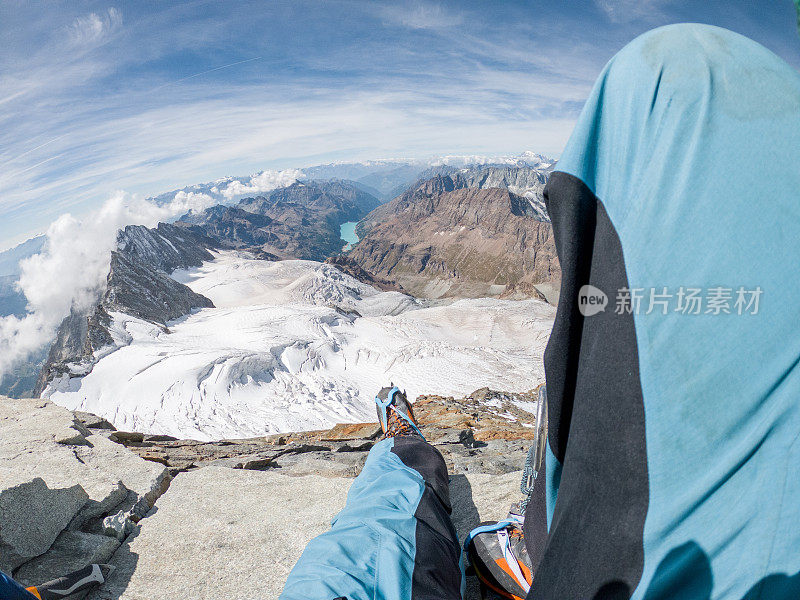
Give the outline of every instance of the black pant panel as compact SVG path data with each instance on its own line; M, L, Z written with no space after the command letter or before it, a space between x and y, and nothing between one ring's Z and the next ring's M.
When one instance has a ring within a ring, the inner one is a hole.
M419 472L425 481L425 489L415 514L417 522L416 531L416 553L412 581L412 600L460 600L461 575L459 566L460 548L456 532L450 517L449 481L446 464L438 450L417 436L399 436L394 439L393 451L405 465Z

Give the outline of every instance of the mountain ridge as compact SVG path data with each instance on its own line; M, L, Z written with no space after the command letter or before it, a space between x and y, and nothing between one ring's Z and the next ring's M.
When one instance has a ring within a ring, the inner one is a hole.
M113 333L111 313L124 312L165 328L167 322L186 314L197 308L214 306L211 301L168 276L175 269L201 265L204 261L214 259L207 249L213 246L213 240L203 235L201 230L160 223L157 228L129 225L119 232L117 238L117 250L111 253L105 286L96 302L84 310L73 308L60 325L37 379L33 394L40 395L51 381L63 375L78 375L90 372L99 355L111 350L120 343Z
M119 232L116 251L112 253L106 287L97 303L85 312L72 311L62 324L39 375L35 391L40 394L54 380L64 375L85 375L91 371L97 359L129 338L114 334L114 313L122 313L166 329L168 322L198 309L214 307L212 301L169 276L175 270L201 266L215 257L213 251L245 249L266 260L307 259L325 260L364 282L383 290L403 290L421 297L476 297L543 298L534 285L556 279L557 269L551 227L542 217L542 203L538 197L545 177L538 169L491 167L477 169L461 169L420 182L390 203L378 206L378 200L349 181L296 182L262 196L244 199L234 206L217 205L172 224L160 223L157 227L129 226ZM343 254L338 225L347 220L358 220L364 236L349 253ZM512 186L527 193L525 197L516 194L496 185Z
M451 296L466 297L499 296L511 285L522 295L538 295L529 287L538 284L556 285L560 278L552 230L543 203L536 195L544 186L544 177L534 170L519 179L533 180L534 184L529 197L518 196L507 188L493 187L500 181L508 181L510 173L494 170L471 172L455 172L419 182L400 196L374 210L358 224L359 241L347 254L347 259L376 278L397 282L404 289L420 297L437 298Z
M266 195L244 198L234 206L216 205L200 213L182 217L178 225L199 226L214 239L217 248L234 249L252 249L257 246L261 251L277 258L295 258L321 261L341 250L344 243L340 237L339 225L348 221L357 221L379 205L379 200L352 182L342 180L296 182L288 186L274 190Z

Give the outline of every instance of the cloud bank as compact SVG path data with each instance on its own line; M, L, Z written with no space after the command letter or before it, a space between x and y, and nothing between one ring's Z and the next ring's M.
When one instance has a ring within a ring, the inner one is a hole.
M286 169L288 170L276 171L266 170L256 174L251 177L248 183L243 183L237 180L231 181L221 192L224 197L229 201L235 198L253 194L258 194L267 192L277 188L289 186L303 176L302 170L296 169Z
M83 311L91 307L103 291L110 264L110 252L115 249L118 231L128 225L144 225L150 227L190 212L200 212L224 198L229 201L244 195L263 193L290 185L304 175L297 168L280 171L263 170L244 181L235 179L215 187L209 192L180 190L167 202L156 202L120 191L116 192L97 210L80 219L64 213L49 226L42 252L21 262L18 287L26 296L28 314L21 318L10 316L0 319L0 377L51 342L60 323L72 310Z
M201 210L215 203L214 199L204 194L178 192L171 203L161 206L129 195L118 191L100 207L82 220L66 213L52 223L46 233L47 238L42 252L20 262L21 273L18 286L26 297L28 314L21 318L10 316L0 319L0 376L8 372L43 346L51 342L60 323L73 309L80 311L88 309L98 298L102 291L109 269L111 251L115 248L118 230L129 224L153 226L159 221L171 218L191 210Z

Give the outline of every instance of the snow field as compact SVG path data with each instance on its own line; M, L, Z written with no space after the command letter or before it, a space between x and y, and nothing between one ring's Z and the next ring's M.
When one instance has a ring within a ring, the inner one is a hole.
M116 349L107 348L88 376L57 379L45 392L52 401L69 408L88 411L109 419L119 429L205 440L259 436L272 433L326 428L340 422L376 421L373 398L379 388L392 382L406 390L412 399L421 394L463 395L483 386L510 391L530 390L543 381L542 357L554 316L554 308L538 300L512 301L491 299L459 300L448 305L424 307L419 301L396 292L381 292L327 265L312 261L261 262L238 252L222 252L199 268L172 273L174 278L213 300L216 308L204 309L168 324L168 330L121 313L113 313Z

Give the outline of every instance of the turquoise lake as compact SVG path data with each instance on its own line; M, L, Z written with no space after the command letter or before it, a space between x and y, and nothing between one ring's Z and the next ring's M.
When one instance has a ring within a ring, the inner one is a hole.
M340 227L340 237L348 244L343 248L343 252L349 250L352 246L358 242L358 237L356 234L355 229L358 222L345 222Z

